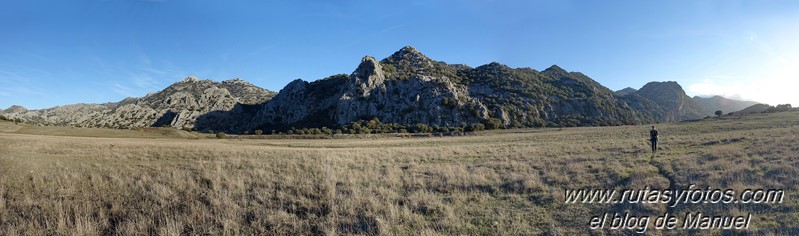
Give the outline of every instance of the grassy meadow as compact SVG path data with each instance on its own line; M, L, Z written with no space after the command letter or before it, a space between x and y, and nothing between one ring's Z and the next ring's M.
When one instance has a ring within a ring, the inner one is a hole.
M799 112L787 112L727 119L656 125L660 133L660 151L652 157L647 142L649 126L525 129L490 131L471 136L411 138L384 137L353 139L212 139L210 135L164 130L119 130L29 126L0 121L0 235L177 235L181 234L240 235L354 234L369 235L518 235L629 234L633 231L589 230L590 217L608 212L631 212L656 216L668 212L674 214L699 211L709 214L734 215L753 213L749 230L707 231L662 230L648 229L647 234L683 235L689 233L716 234L799 234ZM584 188L652 189L685 188L692 184L740 191L747 188L782 188L786 194L782 204L685 204L670 208L663 204L585 204L564 202L564 190Z

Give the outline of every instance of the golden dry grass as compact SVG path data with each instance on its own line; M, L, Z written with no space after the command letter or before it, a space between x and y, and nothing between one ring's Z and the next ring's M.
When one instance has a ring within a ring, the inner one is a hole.
M39 234L71 235L186 234L291 234L422 234L426 235L479 234L519 235L542 234L585 234L590 216L609 211L630 211L654 215L669 211L676 213L691 211L726 213L751 212L755 215L749 233L799 233L796 188L799 183L799 113L792 112L740 119L659 125L662 150L651 160L647 144L648 126L509 130L464 137L297 140L266 139L151 139L163 134L105 130L77 131L75 135L95 137L49 136L46 129L0 123L0 235ZM783 204L684 205L671 210L659 205L565 204L564 188L668 188L670 184L681 188L692 184L722 188L785 188L787 195ZM682 234L686 231L654 231L650 233ZM624 231L606 231L594 233L620 234ZM107 131L113 138L101 137Z

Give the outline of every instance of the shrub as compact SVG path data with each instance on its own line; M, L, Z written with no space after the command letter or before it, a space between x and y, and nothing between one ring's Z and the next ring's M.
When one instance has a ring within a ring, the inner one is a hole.
M485 121L485 129L493 130L494 129L504 128L501 120L497 118L490 118Z
M329 135L333 134L333 130L329 128L325 127L323 127L320 129L323 134Z
M226 136L227 135L223 132L220 132L216 133L216 138L220 139L224 139Z
M413 133L427 133L432 131L432 128L425 124L419 123L417 123L417 124L411 127Z
M263 134L263 131L259 129L254 131L255 135L259 135L259 136Z
M371 132L371 130L369 128L363 127L361 129L360 127L359 133L362 134L370 134Z
M465 128L465 131L470 132L481 131L485 129L485 125L480 123L473 123Z
M308 129L306 133L310 134L319 135L317 134L322 134L321 130L318 128L310 128L312 129Z

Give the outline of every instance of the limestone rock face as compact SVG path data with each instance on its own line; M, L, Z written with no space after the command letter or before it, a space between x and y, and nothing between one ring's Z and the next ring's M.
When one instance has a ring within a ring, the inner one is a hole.
M337 75L309 83L301 80L296 80L290 83L271 100L263 105L261 109L249 123L248 129L283 129L291 127L308 127L335 126L350 123L356 120L378 118L384 123L413 124L419 123L443 126L457 126L462 124L478 122L488 117L488 109L477 99L469 97L467 87L452 81L448 75L455 75L455 69L429 59L412 47L405 47L390 57L380 61L370 56L364 57L355 71L349 75ZM439 69L447 70L447 74L441 74Z
M249 104L262 104L274 96L273 92L260 88L240 79L229 80L219 83L208 80L200 80L195 77L188 77L183 80L173 84L161 91L139 98L127 98L115 103L93 104L74 104L39 110L33 110L13 109L4 111L4 116L18 118L28 122L43 125L58 125L88 127L130 128L157 126L168 126L180 128L204 128L195 126L196 120L212 112L230 112L237 106L245 106Z

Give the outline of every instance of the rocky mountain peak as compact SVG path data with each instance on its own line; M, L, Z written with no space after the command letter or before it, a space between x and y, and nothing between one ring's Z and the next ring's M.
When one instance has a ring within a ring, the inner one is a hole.
M235 79L226 80L221 82L222 84L235 85L246 85L250 86L253 85L248 82L239 78L235 78Z
M615 92L616 95L621 96L622 96L636 92L637 90L630 87L626 87L626 88L616 91Z
M567 71L556 65L553 65L543 71L545 73L559 74L563 74L568 73Z
M702 109L700 105L687 96L682 87L676 81L667 81L663 82L650 82L645 85L634 93L651 100L664 108L667 112L667 120L680 120L701 118L705 112Z
M364 90L367 94L369 89L370 90L381 84L385 81L385 76L381 64L374 58L370 56L365 56L361 61L357 69L352 73L352 78L355 78L356 84L360 85Z
M434 62L426 56L416 49L410 46L406 46L401 49L390 56L380 62L385 63L392 64L399 67L398 69L415 69L413 70L428 68L432 67Z
M687 97L683 89L677 82L673 81L669 81L661 82L654 81L646 84L640 89L636 92L646 94L660 94L667 93L670 95L678 95L681 97Z
M466 64L447 64L447 66L456 70L468 70L473 69L472 67Z
M411 46L405 46L395 53L406 54L414 54L424 56L422 53L415 48Z
M360 63L356 70L356 72L363 70L373 70L377 67L379 66L379 62L373 57L367 55L362 58Z
M308 82L301 79L296 79L291 82L287 84L284 88L280 90L278 94L291 93L296 93L300 91L304 91L309 83Z
M488 64L487 64L477 67L477 69L486 70L486 69L491 70L507 68L510 69L509 67L503 64L496 62L492 62Z
M185 78L180 82L184 83L188 83L200 81L199 80L197 77L193 76L189 76Z
M28 109L22 106L17 105L13 105L3 111L7 113L18 112L24 112L28 111Z

